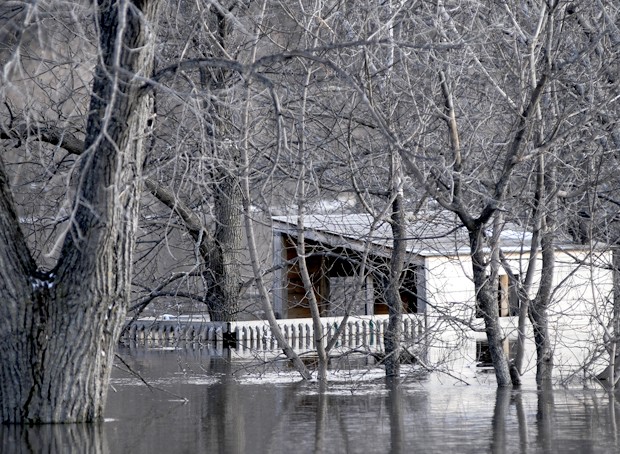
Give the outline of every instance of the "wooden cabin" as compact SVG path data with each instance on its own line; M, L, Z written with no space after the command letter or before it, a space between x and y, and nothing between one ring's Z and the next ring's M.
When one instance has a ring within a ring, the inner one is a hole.
M366 224L367 217L349 216L337 220L344 223L339 225L341 229L328 231L315 223L312 229L305 232L306 242L306 261L319 307L322 316L335 316L344 315L346 308L357 315L382 315L388 313L388 308L383 296L383 290L389 270L390 248L371 241L366 243L366 237L342 236L342 229L354 232ZM275 218L275 241L275 265L280 267L276 287L281 289L275 293L276 312L283 318L306 318L311 316L297 260L298 256L296 225ZM418 313L416 279L416 267L414 263L408 263L401 292L405 312ZM365 255L368 256L365 265L365 276L360 279L359 275ZM313 216L315 222L319 219Z

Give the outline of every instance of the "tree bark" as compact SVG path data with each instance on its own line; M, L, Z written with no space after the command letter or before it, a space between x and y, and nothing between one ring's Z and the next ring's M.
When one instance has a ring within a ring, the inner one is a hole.
M150 27L157 16L159 0L138 0L122 2L99 0L97 14L100 54L95 72L84 153L81 163L70 225L56 267L50 271L38 270L22 235L4 169L0 167L0 277L2 281L0 288L0 402L2 423L61 423L92 421L102 418L115 345L123 323L129 299L133 249L142 173L142 142L151 102L141 80L151 74L153 53Z
M235 169L220 169L215 196L214 211L216 224L213 243L210 249L208 260L209 267L206 271L209 275L210 286L207 298L211 319L219 321L234 321L238 318L240 286L239 253L241 246L241 235L242 231L241 214L241 195L239 179Z
M393 238L393 245L390 264L390 272L386 295L389 317L388 326L384 335L384 340L386 357L385 361L386 377L400 377L400 363L402 328L402 301L400 295L400 285L406 254L406 248L407 242L406 238L405 215L403 207L402 172L398 154L393 154L392 166L394 183L393 184L392 219L391 226Z
M511 386L511 379L508 364L502 345L503 338L499 321L498 305L496 297L497 289L497 285L489 277L486 271L487 267L483 247L483 241L484 229L483 225L478 225L478 228L469 231L470 245L472 261L474 282L478 305L482 313L491 357L495 372L498 387Z
M554 255L552 236L554 234L544 234L541 242L541 246L543 258L543 266L539 293L530 307L530 318L532 323L537 356L537 366L536 379L538 384L552 380L553 364L553 352L550 339L548 325L548 308L553 282L552 284Z

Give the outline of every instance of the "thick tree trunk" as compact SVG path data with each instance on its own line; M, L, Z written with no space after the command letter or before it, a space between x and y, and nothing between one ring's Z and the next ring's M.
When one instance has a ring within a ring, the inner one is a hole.
M552 378L553 364L553 354L548 327L548 309L552 293L555 260L554 243L557 207L556 165L552 154L548 161L544 153L538 157L538 167L536 199L536 208L538 217L538 211L544 208L544 212L540 212L542 264L540 283L536 296L529 309L530 319L532 323L537 355L537 370L536 377L538 385L549 384ZM535 111L538 123L535 134L535 145L539 146L544 142L545 126L541 105L537 103ZM558 6L556 1L554 5L548 5L550 9L542 8L540 12L541 22L544 15L548 15L548 25L546 37L549 43L553 42L554 27L553 10ZM540 25L531 43L531 86L535 87L536 73L535 53L534 48L541 28ZM547 68L552 66L552 53L546 51L545 56ZM553 115L558 115L554 106L548 110Z
M507 360L502 345L503 338L499 322L499 314L497 298L497 287L489 277L486 271L487 267L483 247L483 225L479 225L477 229L470 230L469 234L470 240L470 245L473 269L473 273L477 302L483 316L490 354L495 371L498 387L511 386L511 379Z
M216 190L214 212L216 220L214 239L209 255L208 263L211 283L208 297L210 313L212 320L223 321L233 321L237 319L239 310L240 276L239 263L239 253L241 246L242 223L241 218L241 195L239 177L234 173L234 169L221 169Z
M490 279L487 270L486 256L483 250L484 244L484 227L497 208L496 204L487 204L479 218L475 220L467 213L462 204L461 194L462 190L461 174L462 168L462 159L459 136L456 118L456 112L446 73L440 70L439 76L447 114L446 121L450 135L450 142L454 156L453 170L454 174L453 181L452 210L456 213L467 228L469 233L471 254L476 297L476 302L483 316L491 358L495 369L498 386L510 386L511 380L508 363L504 354L502 343L502 335L498 319L499 315L497 299L497 284L496 279ZM508 159L502 178L496 186L496 200L503 199L503 192L514 164ZM512 153L516 155L518 148L518 141Z
M0 274L2 281L0 292L0 400L2 423L43 423L92 421L102 417L115 346L129 301L132 254L141 186L142 139L150 107L150 100L139 79L150 76L152 65L152 49L149 26L157 14L158 0L123 2L100 0L98 6L98 25L101 55L96 69L87 128L87 134L71 221L57 266L50 272L39 271L23 239L4 169L0 168Z

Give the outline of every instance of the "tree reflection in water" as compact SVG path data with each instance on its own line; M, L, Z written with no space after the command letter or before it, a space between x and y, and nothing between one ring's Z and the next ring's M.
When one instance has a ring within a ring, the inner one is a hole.
M402 389L400 385L400 380L392 378L386 378L386 386L388 390L388 397L387 404L389 412L390 430L390 452L394 454L399 454L410 451L406 447L404 437L404 433L403 396Z
M51 424L27 426L17 425L0 425L0 452L16 454L37 454L46 452L53 453L68 453L72 452L100 454L107 454L109 451L104 434L102 423L93 423L91 424Z
M104 424L28 427L10 426L0 427L0 453L66 452L154 454L166 452L274 453L391 452L396 454L414 451L467 453L488 452L618 452L618 404L614 394L601 389L537 389L534 384L518 389L497 389L491 381L470 385L409 377L401 381L385 381L379 373L372 378L360 378L353 373L343 381L332 380L324 390L318 384L294 381L288 369L261 374L238 370L234 359L225 353L168 351L142 352L129 354L126 362L154 386L150 390L132 375L116 371L107 414L108 420Z
M553 440L555 437L553 431L555 425L554 418L554 395L552 385L548 382L544 382L538 389L538 402L536 419L537 425L537 443L541 448L544 453L548 453L555 452Z
M502 387L497 389L494 409L492 421L492 429L493 436L490 451L495 454L502 454L506 452L507 440L507 422L506 420L508 415L510 403L511 393L512 389L508 387Z
M325 382L321 381L319 385L318 402L316 413L315 434L315 443L314 454L321 454L327 452L326 447L326 441L325 441L328 412L328 401L327 386Z

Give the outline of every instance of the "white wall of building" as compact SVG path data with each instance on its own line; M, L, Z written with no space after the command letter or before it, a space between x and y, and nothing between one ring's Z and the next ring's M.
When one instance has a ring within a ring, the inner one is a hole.
M604 327L608 322L612 309L613 273L609 266L612 260L612 252L557 251L554 275L554 290L549 310L549 326L555 353L556 370L558 377L565 377L590 360L603 341ZM475 292L472 274L471 260L468 256L454 257L431 256L426 258L424 274L427 305L426 310L430 323L443 333L437 338L432 349L435 361L448 358L467 364L475 363L475 343L485 338L484 333L471 331L465 324L472 322L482 328L482 319L475 319ZM514 273L524 276L527 269L527 256L509 255L508 261ZM526 349L526 364L535 369L535 350L532 339L532 328L528 320L527 334L529 339ZM509 339L517 336L517 317L505 317L500 320ZM539 256L536 262L537 273L530 294L531 299L536 295L542 262Z

